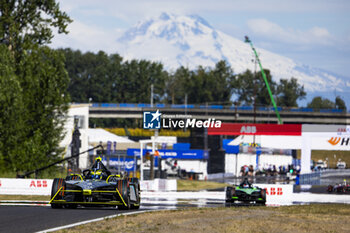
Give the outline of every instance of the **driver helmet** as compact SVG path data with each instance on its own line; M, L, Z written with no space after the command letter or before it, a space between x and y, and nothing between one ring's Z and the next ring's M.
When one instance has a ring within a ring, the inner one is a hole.
M96 158L96 164L95 162L96 167L94 167L98 170L102 169L102 159L100 156Z

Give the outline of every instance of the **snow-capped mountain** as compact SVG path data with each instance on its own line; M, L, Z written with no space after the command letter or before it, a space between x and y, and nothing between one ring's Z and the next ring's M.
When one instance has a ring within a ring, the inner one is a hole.
M204 67L208 66L213 67L219 60L226 60L231 66L236 74L242 72L248 69L254 71L253 54L249 44L243 42L243 38L239 40L220 31L215 29L201 17L193 15L187 16L181 16L163 13L157 18L152 18L141 22L125 32L118 40L123 49L119 51L125 59L147 59L162 62L167 69L174 70L181 66L184 66L193 69L200 65ZM308 92L343 91L349 90L350 86L350 82L344 78L326 71L298 63L289 58L276 54L260 48L256 48L259 54L263 67L271 70L274 79L278 80L282 78L287 79L294 77L303 85Z

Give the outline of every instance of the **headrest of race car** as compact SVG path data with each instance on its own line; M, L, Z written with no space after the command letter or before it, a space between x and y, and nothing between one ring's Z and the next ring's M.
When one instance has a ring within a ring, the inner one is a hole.
M97 170L97 171L94 172L93 170L91 173L93 175L99 175L103 172L101 170Z

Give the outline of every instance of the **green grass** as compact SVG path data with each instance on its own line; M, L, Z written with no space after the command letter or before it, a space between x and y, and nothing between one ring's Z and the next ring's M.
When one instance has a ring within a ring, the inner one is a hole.
M50 169L39 172L37 176L38 179L47 179L60 178L64 178L67 176L67 172L66 169L64 169L57 167L53 167L55 168L50 168ZM0 173L0 178L16 178L16 172L11 171L1 170ZM35 178L35 174L31 174L28 178ZM20 172L19 175L23 175L26 173L24 172Z
M213 189L222 188L228 186L228 184L224 183L213 182L207 181L186 180L185 180L177 180L177 190L180 191L196 191L209 189Z
M0 195L0 202L6 200L22 200L39 201L50 201L50 196L42 195Z

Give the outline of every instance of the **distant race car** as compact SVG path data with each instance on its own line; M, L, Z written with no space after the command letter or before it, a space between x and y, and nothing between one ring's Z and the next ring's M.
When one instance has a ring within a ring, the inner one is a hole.
M254 203L260 205L265 205L266 203L266 190L258 187L253 187L251 183L250 184L246 178L240 185L236 186L230 186L226 187L226 204L229 204L237 202L246 203Z
M82 175L78 174L72 174L66 177L66 179L59 178L55 178L52 186L50 203L52 208L75 208L78 206L118 206L118 209L126 210L129 209L138 209L140 206L140 186L138 178L126 178L121 175L112 175L110 171L106 169L99 156L91 169L84 170Z
M350 185L346 183L346 180L343 181L345 182L337 184L333 186L334 185L328 185L327 190L330 193L334 192L339 193L349 193L350 191Z

